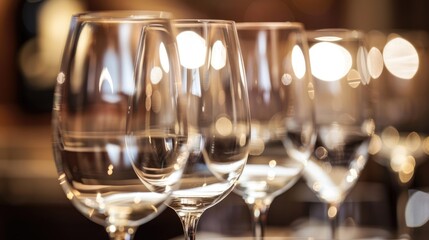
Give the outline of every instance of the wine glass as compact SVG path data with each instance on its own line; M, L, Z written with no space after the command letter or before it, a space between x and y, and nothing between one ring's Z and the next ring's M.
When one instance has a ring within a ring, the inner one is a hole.
M367 54L365 46L363 33L354 30L327 29L307 32L309 47L311 69L314 79L317 138L314 152L305 169L303 175L309 188L318 196L320 200L328 204L328 214L331 224L331 238L336 240L336 218L341 203L358 180L361 170L365 167L368 155L368 146L375 127L372 117L371 103L369 86L371 78L367 70Z
M169 112L164 114L165 118L175 114L177 108L172 87L179 68L178 58L174 58L174 50L173 37L169 40L164 32L169 32L170 22L165 12L113 11L110 12L93 12L78 14L72 17L70 31L63 56L61 70L57 77L53 110L53 150L60 183L67 197L80 212L91 220L105 227L111 239L132 239L138 226L152 219L165 209L164 204L175 184L175 179L171 178L170 186L155 191L142 183L134 171L129 157L139 156L146 163L152 167L154 172L165 169L179 176L184 166L182 156L187 154L186 148L174 148L169 151L170 155L157 157L157 149L138 149L126 146L126 123L129 99L134 94L134 72L135 60L139 51L139 62L150 56L153 62L158 60L153 52L171 53L166 65L171 73L160 76L165 69L152 70L164 92L158 91L167 101L162 104L163 108L168 108ZM180 125L181 119L172 117L171 124ZM143 123L150 124L152 119L141 119ZM162 162L162 166L153 166L153 162ZM146 30L153 25L154 32ZM159 44L165 38L164 45ZM164 30L155 31L156 27ZM146 40L150 35L152 40Z
M377 130L373 137L369 151L375 161L388 169L391 180L391 189L393 193L393 204L397 207L393 212L396 217L396 224L397 236L409 238L414 232L406 223L406 214L405 207L410 195L410 188L418 185L417 179L420 166L425 164L428 154L426 143L429 139L427 135L427 84L428 71L425 67L428 63L428 33L420 30L407 31L403 30L391 30L387 31L371 31L366 34L367 41L370 48L368 56L372 64L368 67L373 80L375 117Z
M299 23L283 22L249 22L245 23L236 23L245 66L251 115L251 134L249 158L236 187L233 191L242 197L252 212L252 226L255 239L263 239L267 212L273 199L287 190L299 179L308 159L313 151L315 136L314 113L313 100L314 95L308 57L308 48L303 25Z
M178 34L176 36L182 70L182 91L187 96L181 104L187 109L189 156L179 188L172 193L168 206L176 212L182 223L185 239L195 239L198 220L205 210L216 204L226 197L233 189L247 161L250 132L250 115L243 66L235 24L233 21L213 20L186 19L173 21Z

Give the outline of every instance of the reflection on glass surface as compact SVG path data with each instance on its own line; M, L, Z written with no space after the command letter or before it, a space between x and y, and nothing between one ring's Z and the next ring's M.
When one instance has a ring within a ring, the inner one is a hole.
M183 66L189 69L195 69L202 66L205 63L207 50L206 49L206 43L205 39L200 36L200 35L193 31L183 31L178 34L176 38L177 40L179 55L181 63Z
M335 81L340 79L346 75L349 71L352 66L352 58L348 50L341 46L334 43L328 42L321 42L311 46L309 51L310 53L311 71L314 76L321 80L328 81Z

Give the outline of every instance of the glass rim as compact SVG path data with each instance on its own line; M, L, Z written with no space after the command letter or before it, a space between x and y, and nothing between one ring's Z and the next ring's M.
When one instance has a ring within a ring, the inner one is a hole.
M218 19L171 19L172 24L185 26L189 25L190 26L196 26L208 24L215 25L229 25L233 26L236 25L235 21L230 20Z
M172 19L172 13L165 11L140 10L111 10L109 11L93 11L83 12L72 15L72 19L88 22L122 22L120 21L136 22L148 20L165 19Z
M236 26L238 30L247 30L268 29L283 29L290 28L303 29L304 31L304 24L300 22L294 22L286 21L284 22L236 22Z
M308 40L319 41L334 41L352 39L356 39L363 38L364 36L364 32L360 31L361 30L342 28L327 28L325 29L306 30L306 35L308 39Z

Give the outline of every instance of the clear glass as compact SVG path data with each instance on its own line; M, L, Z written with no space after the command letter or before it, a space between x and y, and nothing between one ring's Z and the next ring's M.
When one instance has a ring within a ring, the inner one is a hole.
M168 198L173 186L177 181L171 181L171 186L154 190L142 183L134 171L130 157L140 156L146 164L158 163L152 171L167 171L178 176L182 172L184 164L179 156L181 152L180 148L168 149L169 156L156 156L156 150L129 148L126 142L126 123L129 101L135 90L134 72L137 56L141 64L142 58L154 55L150 49L159 50L161 36L157 39L158 45L153 41L148 41L146 35L156 38L163 32L168 32L171 27L169 21L162 12L100 12L79 14L72 17L69 35L64 51L61 69L58 75L53 107L53 150L60 183L67 197L81 213L93 221L106 227L111 239L132 239L137 227L158 215L165 207L164 203ZM168 64L170 73L158 78L158 82L166 91L160 93L168 100L162 106L170 110L165 116L175 115L177 108L173 90L174 82L178 75L178 58L171 55ZM176 51L170 35L170 39L166 38L164 51L168 53ZM149 34L148 27L154 25L162 30ZM171 124L180 125L180 118L171 118ZM171 143L171 139L163 140Z
M195 239L198 220L205 210L220 202L231 192L243 170L248 155L250 132L250 114L241 54L234 22L218 20L175 20L174 24L178 33L176 37L182 69L182 77L183 81L182 90L186 97L182 100L183 106L187 109L188 131L188 139L190 155L181 181L180 188L172 192L172 201L167 205L174 210L181 219L184 231L185 239Z
M418 231L416 227L423 222L416 224L412 221L422 214L408 214L406 210L411 198L410 190L422 185L419 181L420 174L425 175L426 170L421 170L427 162L429 150L427 151L428 134L427 93L429 72L426 67L429 63L429 32L421 30L404 30L397 29L386 31L370 31L365 35L370 49L368 56L371 61L369 66L370 74L374 79L373 90L376 124L376 132L370 145L370 153L375 161L385 167L389 173L391 190L395 207L392 213L396 218L395 228L390 230L399 237L416 239ZM417 212L422 211L419 205ZM412 217L407 219L407 215Z
M314 79L317 138L314 152L307 165L303 174L310 189L314 191L319 198L328 204L328 216L331 222L331 239L337 239L336 230L336 219L340 205L357 181L361 171L366 165L368 154L368 146L374 130L374 122L372 118L370 91L369 87L371 78L367 70L367 53L363 33L354 30L328 29L327 30L307 31L312 74Z
M268 209L274 198L289 189L299 179L309 157L313 150L315 140L314 109L313 99L314 95L309 63L307 43L303 26L298 23L252 22L247 23L236 23L245 66L251 115L251 134L249 158L236 187L233 191L242 197L250 209L253 216L252 223L254 239L263 239Z

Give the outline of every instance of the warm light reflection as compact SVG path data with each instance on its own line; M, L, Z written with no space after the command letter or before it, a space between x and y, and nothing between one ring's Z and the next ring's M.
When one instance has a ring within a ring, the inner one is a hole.
M383 142L386 146L391 148L395 147L398 143L400 138L399 133L397 129L391 126L389 126L384 129L383 130L381 134L381 138Z
M226 64L226 49L222 42L218 40L218 41L215 42L212 47L211 58L211 65L214 69L219 70L223 68Z
M342 40L342 38L341 37L333 36L323 36L319 37L314 38L319 41L328 42L333 42Z
M179 56L181 63L181 65L187 68L192 69L198 68L204 65L206 58L206 43L205 39L198 34L193 31L184 31L180 33L176 36L178 46Z
M328 210L328 217L330 218L334 218L336 215L338 211L336 207L334 206L330 206Z
M57 75L57 79L56 79L58 84L63 84L65 80L65 74L62 72L61 72Z
M389 41L385 46L383 50L383 57L386 67L390 73L401 79L410 79L414 77L418 70L419 66L419 57L417 51L413 45L409 42L402 38L398 37Z
M337 44L329 42L321 42L317 43L310 48L310 56L311 70L313 75L317 78L324 81L335 81L340 79L347 75L352 66L352 58L350 53L343 47Z
M374 134L371 139L368 150L369 154L375 155L376 154L380 152L382 148L382 141L380 137L376 134Z
M227 136L231 134L233 129L232 128L232 124L230 120L226 117L221 117L217 119L215 126L216 126L216 130L219 134L223 136Z
M334 125L332 125L328 127L321 127L320 129L320 133L322 140L325 144L328 149L334 149L338 146L340 146L344 143L346 135L345 136L344 130L341 126L333 124Z
M161 42L159 48L159 54L161 66L163 70L167 73L169 73L170 67L169 63L169 59L165 46L163 42Z
M309 82L311 83L307 83L309 84L307 85L309 98L313 100L315 95L315 92L313 83Z
M363 84L369 84L371 79L371 75L369 73L367 58L368 54L367 50L363 47L359 47L357 54L356 61L357 69L359 76L360 74L360 79Z
M423 152L424 150L425 154L429 155L429 137L426 137L423 141L422 148L423 146Z
M322 146L318 146L320 147L317 147L315 151L315 155L318 159L322 160L328 157L328 151Z
M401 146L397 146L392 150L391 157L390 166L393 171L397 172L401 171L403 163L407 161L408 153L405 147Z
M408 134L405 140L405 144L408 149L413 152L420 148L421 144L421 139L418 133L414 132L412 132Z
M358 71L354 69L350 69L352 70L347 74L347 79L349 86L353 87L351 88L356 88L360 85L361 81L361 77Z
M292 64L292 67L296 77L300 79L302 79L304 76L306 72L306 68L304 55L300 47L296 45L295 45L292 50L291 60Z
M111 163L108 167L107 173L108 175L112 175L113 174L113 170L114 168L112 164Z
M249 152L249 155L257 156L262 154L265 149L265 144L263 140L259 138L257 137L259 136L253 136L255 137L251 137Z
M244 133L242 133L239 138L239 146L244 147L246 145L247 141L247 135Z
M152 95L151 106L153 112L158 113L161 111L162 107L162 98L161 93L157 90L155 91L154 91Z
M156 85L157 84L160 82L163 76L163 73L160 67L155 66L155 67L152 68L150 73L150 77L151 83Z
M372 78L377 79L381 74L383 70L384 65L383 60L383 56L381 52L378 48L374 47L372 47L369 52L367 58L368 71Z
M281 81L283 85L287 86L291 84L293 79L292 80L292 76L290 74L286 73L281 77Z
M414 175L416 167L420 161L422 161L425 150L426 139L422 141L423 137L414 131L407 134L403 133L399 133L397 129L391 126L384 128L381 133L381 137L373 136L369 150L370 154L379 155L378 159L383 164L389 167L392 171L396 173L398 178L399 183L406 184L410 182Z

